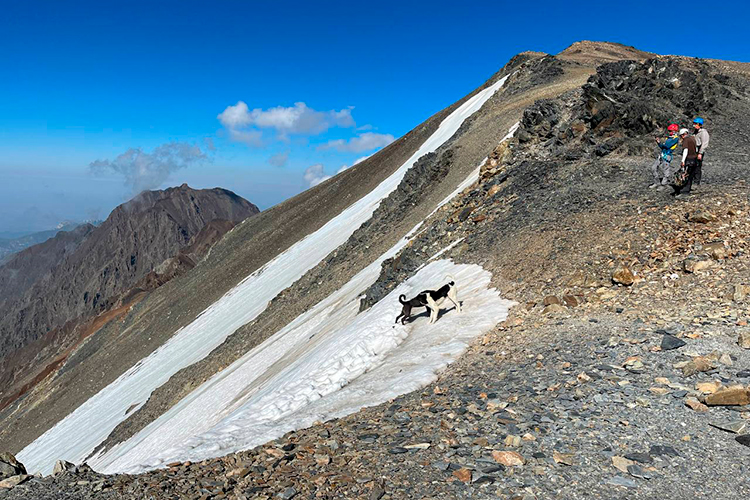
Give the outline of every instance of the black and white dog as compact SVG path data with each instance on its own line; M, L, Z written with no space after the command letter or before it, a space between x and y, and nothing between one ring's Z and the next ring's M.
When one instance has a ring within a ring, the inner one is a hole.
M430 324L434 323L437 319L442 303L447 299L455 305L457 312L461 313L461 305L457 296L457 288L454 280L451 276L445 277L450 281L437 290L427 290L423 291L410 300L406 300L406 295L399 295L399 301L402 305L402 310L395 320L397 324L400 318L403 325L411 317L412 309L416 307L426 307L430 312Z

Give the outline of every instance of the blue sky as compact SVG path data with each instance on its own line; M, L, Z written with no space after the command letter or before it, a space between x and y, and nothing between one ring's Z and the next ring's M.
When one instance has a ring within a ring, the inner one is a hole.
M749 61L750 53L745 37L749 17L747 7L715 2L702 13L698 3L677 4L577 2L328 2L156 1L146 2L3 2L0 34L0 231L44 229L63 219L101 218L140 188L188 183L195 187L226 186L265 209L367 155L477 87L519 51L534 50L556 53L578 39L617 41L653 52ZM684 18L689 6L695 18Z

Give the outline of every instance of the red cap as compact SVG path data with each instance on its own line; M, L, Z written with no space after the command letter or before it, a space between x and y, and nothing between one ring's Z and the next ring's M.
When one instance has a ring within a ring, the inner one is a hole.
M670 124L667 128L668 131L676 131L680 128L679 127L678 125L673 123L674 124Z

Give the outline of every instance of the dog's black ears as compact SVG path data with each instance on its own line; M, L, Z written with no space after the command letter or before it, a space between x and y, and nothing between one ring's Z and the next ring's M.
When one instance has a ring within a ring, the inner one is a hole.
M450 281L449 284L450 286L454 286L455 285L454 281Z

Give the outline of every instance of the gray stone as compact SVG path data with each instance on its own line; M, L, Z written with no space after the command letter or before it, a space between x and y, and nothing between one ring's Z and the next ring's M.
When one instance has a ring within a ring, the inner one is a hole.
M748 421L742 420L736 420L736 421L716 423L710 423L711 426L725 431L734 433L739 434L743 434L747 431L750 430L750 426L748 425Z
M616 486L620 486L630 488L637 488L638 486L636 482L632 479L617 475L611 478L607 482L607 484Z
M666 334L662 336L661 349L664 351L677 349L686 345L686 342L672 335Z
M64 472L75 472L76 468L75 464L64 460L58 460L55 464L53 470L53 476Z
M648 453L640 452L636 452L623 455L628 459L636 462L645 463L652 463L653 459Z
M293 498L297 494L297 490L293 487L290 486L276 496L284 500L289 500Z
M641 466L636 464L632 464L627 467L628 473L635 477L645 479L651 479L652 475Z

